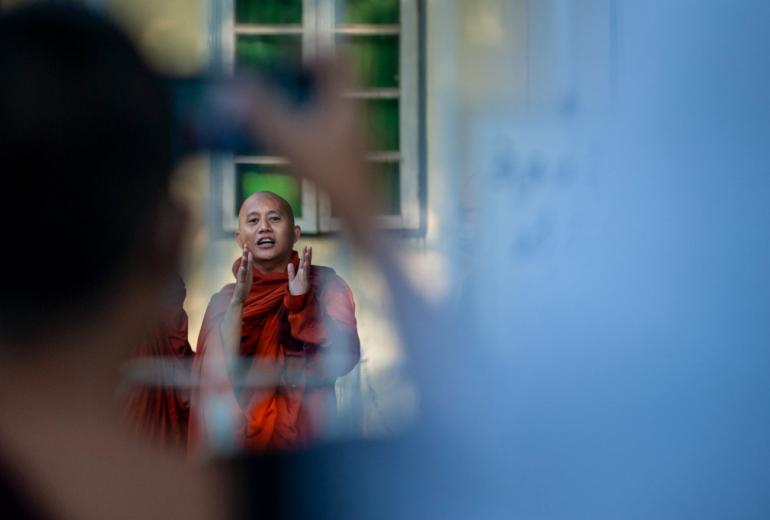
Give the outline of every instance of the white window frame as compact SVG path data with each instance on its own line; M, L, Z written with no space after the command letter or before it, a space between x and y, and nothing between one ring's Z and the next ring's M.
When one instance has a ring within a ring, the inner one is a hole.
M210 30L212 37L212 62L218 62L220 71L229 74L233 74L235 63L235 42L238 34L303 34L302 43L303 60L312 59L318 49L333 52L336 34L396 34L400 35L399 48L399 89L365 89L349 93L350 97L374 99L399 98L399 152L377 152L369 154L368 159L374 162L399 162L400 214L376 216L376 224L384 229L419 230L421 217L419 185L420 166L419 147L420 126L419 73L419 0L400 0L400 24L391 26L347 25L337 27L335 23L335 0L303 0L303 24L276 27L271 25L235 24L235 0L213 1L209 6ZM235 156L231 154L220 154L220 160L212 162L220 167L222 225L225 232L234 232L237 228L236 207L236 164L243 163L271 165L286 163L281 158L266 156ZM332 216L330 199L309 181L301 180L302 216L296 220L305 233L312 234L341 230L340 220Z

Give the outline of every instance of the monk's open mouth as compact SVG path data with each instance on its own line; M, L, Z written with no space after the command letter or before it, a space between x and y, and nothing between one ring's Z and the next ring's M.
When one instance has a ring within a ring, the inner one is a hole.
M267 238L263 238L263 239L258 240L257 245L258 247L263 248L270 248L274 246L275 244L275 240Z

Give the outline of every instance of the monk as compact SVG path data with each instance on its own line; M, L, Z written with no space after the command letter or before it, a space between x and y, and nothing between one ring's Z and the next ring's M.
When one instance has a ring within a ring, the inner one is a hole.
M240 209L236 239L244 254L232 265L236 282L227 285L213 297L207 309L198 342L197 372L203 387L193 394L189 442L191 450L222 443L221 432L234 431L231 447L257 451L293 451L307 446L322 435L330 415L335 411L334 384L336 378L350 371L360 359L360 346L356 325L354 300L350 288L331 268L312 266L312 248L306 246L299 255L293 248L301 234L289 203L272 192L257 192L246 199Z
M157 445L170 448L185 448L187 440L189 405L189 391L186 386L194 354L188 340L188 317L183 307L186 291L182 278L177 276L171 294L158 326L147 334L134 353L135 364L141 377L130 393L123 409L128 427L140 437L151 441Z

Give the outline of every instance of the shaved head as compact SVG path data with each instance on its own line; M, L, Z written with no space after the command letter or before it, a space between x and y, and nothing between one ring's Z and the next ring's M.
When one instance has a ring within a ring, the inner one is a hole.
M295 219L293 211L288 201L273 192L267 191L257 191L245 199L240 208L239 213L239 221L245 218L247 211L257 199L264 197L270 197L279 203L286 217L289 221L291 226L295 226Z

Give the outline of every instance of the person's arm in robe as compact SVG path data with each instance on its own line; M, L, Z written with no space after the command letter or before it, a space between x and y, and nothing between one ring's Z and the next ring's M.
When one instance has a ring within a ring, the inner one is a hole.
M231 372L236 365L234 361L238 359L240 350L244 302L249 293L253 279L252 265L253 261L252 255L244 245L242 260L236 274L236 285L230 302L219 326L223 348L230 361L229 365Z
M240 432L245 422L244 405L240 401L235 385L239 375L237 371L240 348L240 338L242 327L242 317L244 302L250 290L253 277L252 268L253 257L244 249L244 256L236 275L236 284L227 304L225 312L219 317L213 317L224 303L220 300L223 296L217 295L213 298L206 313L198 342L197 364L201 387L191 404L190 423L188 438L191 454L211 445L226 451L238 445L240 441Z
M358 336L355 315L355 307L352 292L346 283L337 276L331 277L321 289L319 294L311 287L308 280L312 257L312 248L305 248L296 275L292 264L289 268L289 292L284 298L284 305L287 310L291 336L295 340L313 346L300 354L308 356L307 368L313 377L329 382L349 372L360 361L360 344Z
M228 452L239 447L242 440L242 429L246 421L244 406L240 401L235 386L237 379L234 374L235 360L240 347L239 343L234 344L233 338L239 338L242 316L237 300L234 296L237 286L232 293L224 290L214 296L208 306L198 340L198 348L196 354L195 371L201 385L192 391L188 437L188 449L191 454L201 454L209 450ZM238 281L244 282L244 273L237 273Z

